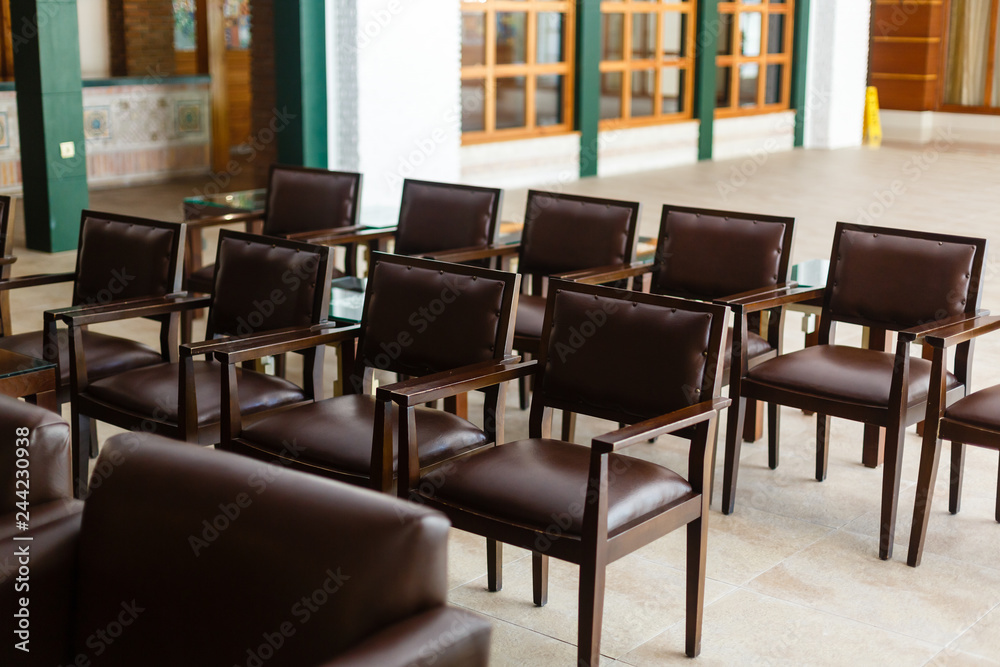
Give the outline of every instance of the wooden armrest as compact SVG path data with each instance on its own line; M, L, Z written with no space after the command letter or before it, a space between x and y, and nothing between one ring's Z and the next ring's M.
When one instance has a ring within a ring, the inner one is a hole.
M656 265L652 262L642 262L640 263L630 263L585 269L552 276L549 277L587 284L597 285L638 276L652 271Z
M194 297L182 292L181 294L96 305L85 305L53 310L46 313L46 319L58 319L70 326L81 326L141 317L149 317L184 310L207 307L211 302L211 297L207 296Z
M53 284L64 282L69 282L75 280L75 272L67 272L69 273L46 274L36 274L27 276L13 277L4 281L0 281L0 291L29 287Z
M519 251L520 243L514 243L510 244L492 245L483 247L459 249L451 250L425 255L425 257L441 261L456 263L465 262L502 256L516 255Z
M217 361L225 365L230 365L271 355L277 355L357 337L360 331L360 325L338 328L336 323L327 322L309 327L295 327L248 336L230 337L182 345L180 349L182 356L193 356L212 353Z
M17 260L17 256L4 256L0 258L0 266L13 265Z
M317 244L326 245L364 244L388 238L394 238L396 231L396 227L372 227L354 226L329 230L289 234L286 238Z
M185 221L188 229L199 229L243 222L248 222L263 219L264 214L264 210L254 210L256 211L236 212L218 216L199 218Z
M743 292L730 295L716 299L716 303L725 304L737 302L754 301L769 297L779 293L783 293L798 286L797 282L790 282L766 286Z
M719 304L741 309L745 312L754 312L820 298L824 295L825 287L816 288L812 287L798 287L793 283L766 289L759 293L751 292L749 296L734 299L730 297L714 302Z
M602 454L609 453L650 439L660 435L671 433L715 417L718 411L730 405L730 398L716 397L710 401L703 402L611 432L593 439L592 448Z
M945 348L968 341L974 338L1000 328L1000 316L990 316L988 311L981 311L974 316L967 316L961 321L942 326L925 333L925 342L933 347ZM900 336L904 335L900 332Z
M390 400L403 407L421 404L471 391L526 376L533 372L538 360L520 361L520 356L511 356L501 361L491 360L409 380L378 388L377 397L383 400Z

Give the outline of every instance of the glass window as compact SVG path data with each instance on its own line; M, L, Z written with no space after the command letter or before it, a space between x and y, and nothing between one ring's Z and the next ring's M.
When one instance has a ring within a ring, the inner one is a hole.
M791 36L794 12L793 0L730 0L719 4L719 23L717 53L716 115L721 117L788 108L791 64Z
M173 0L174 30L174 50L179 51L196 51L195 14L195 0Z
M461 54L463 143L472 143L572 131L572 67L574 55L571 51L575 5L573 0L536 0L528 3L515 0L459 0L462 17L462 49Z
M617 0L602 3L601 86L600 115L603 127L616 127L675 121L691 118L692 91L684 83L691 80L694 62L693 44L694 14L697 4L694 0Z

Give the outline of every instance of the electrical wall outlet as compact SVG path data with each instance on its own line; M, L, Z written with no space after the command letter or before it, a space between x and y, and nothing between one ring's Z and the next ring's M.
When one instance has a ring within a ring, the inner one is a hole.
M60 143L60 151L62 159L70 159L75 157L75 143L72 141L68 141Z

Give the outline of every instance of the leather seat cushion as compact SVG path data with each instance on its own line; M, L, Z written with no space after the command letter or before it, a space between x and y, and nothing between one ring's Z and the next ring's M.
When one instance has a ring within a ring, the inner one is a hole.
M196 292L205 293L211 293L213 285L215 268L215 264L209 264L196 270L187 278L186 289Z
M945 417L963 423L992 430L1000 430L1000 385L995 385L975 392L956 402L945 410Z
M760 355L767 353L773 349L766 339L753 332L748 332L747 341L747 358L752 359ZM727 331L724 347L724 367L729 369L731 361L732 333L731 326Z
M374 397L366 395L345 395L285 410L266 417L244 429L241 438L278 455L327 468L365 476L370 473L376 402ZM486 438L483 432L468 421L442 410L417 407L415 417L420 465L426 467L485 445ZM392 469L396 469L396 450Z
M83 341L89 380L93 381L131 369L150 365L163 363L162 356L147 345L124 338L104 334L89 330L84 332ZM0 348L37 358L43 358L43 331L37 331L0 337ZM70 369L68 343L64 330L59 337L59 351L60 385L68 386L70 379Z
M179 364L162 363L155 366L131 370L90 384L85 393L93 398L129 411L158 420L176 424L178 417ZM303 389L284 379L237 368L241 412L245 415L305 400ZM221 373L219 363L212 361L194 361L194 368L199 425L217 423L221 415Z
M527 439L491 448L457 462L455 471L445 476L435 476L432 487L437 500L503 520L541 530L556 528L564 534L581 535L591 452L589 447L548 439ZM608 530L610 536L622 532L637 520L659 509L663 509L692 492L690 484L675 472L650 462L618 454L611 454L609 462Z
M750 371L748 377L758 383L782 389L869 406L882 407L888 406L895 355L891 353L837 345L820 345L783 355L763 363ZM923 359L911 357L910 366L908 405L927 400L931 362ZM946 385L949 390L961 384L953 374L947 372Z
M515 321L515 335L541 339L542 330L546 305L546 298L542 296L521 294L518 299Z

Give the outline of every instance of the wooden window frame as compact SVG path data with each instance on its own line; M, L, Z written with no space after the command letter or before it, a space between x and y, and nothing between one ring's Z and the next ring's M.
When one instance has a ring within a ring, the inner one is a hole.
M715 118L723 118L774 113L790 109L790 100L793 60L793 38L795 27L794 0L787 0L781 3L765 0L751 5L743 0L733 0L717 4L720 16L724 14L731 16L731 53L726 55L716 55L716 68L730 67L730 105L715 107ZM744 56L741 52L740 16L744 13L761 13L761 56ZM759 68L757 88L757 103L753 106L739 106L739 69L741 65L756 63ZM782 52L778 54L767 54L768 46L769 18L770 14L785 14L785 30ZM783 64L781 95L779 103L765 104L767 76L767 65ZM711 83L714 92L715 81Z
M602 34L603 39L603 17L612 14L621 14L623 18L623 59L615 61L601 60L599 73L622 72L622 86L620 116L616 118L602 119L599 124L600 130L633 127L641 127L678 122L690 121L693 117L694 85L694 46L696 42L696 0L688 0L679 3L639 2L632 0L606 0L601 2ZM636 14L655 14L656 45L652 59L632 60L632 16ZM633 118L631 114L632 89L631 84L632 73L653 70L655 74L653 98L654 104L652 115ZM665 68L675 68L684 72L683 111L663 114L661 103L662 84L661 71ZM684 31L684 53L680 57L667 59L663 54L663 15L669 13L682 14L686 16Z
M481 79L485 82L484 119L484 131L462 132L462 145L468 145L567 134L573 132L575 38L576 30L576 2L572 0L461 0L460 12L483 13L485 22L485 61L483 65L461 67L461 80ZM496 16L498 12L526 13L527 22L525 53L526 63L497 65L496 60ZM525 76L525 127L496 130L496 80L508 77ZM562 124L544 126L536 126L536 77L546 75L563 75ZM558 63L536 63L537 51L537 18L539 13L562 13L564 17L563 61Z
M964 113L988 115L1000 115L1000 104L993 106L988 104L980 105L964 105L945 102L948 68L948 44L950 40L951 28L951 15L952 1L948 0L944 7L943 26L940 55L940 73L937 93L939 102L937 110L953 113ZM987 35L990 41L987 48L987 57L985 79L984 101L988 101L992 98L993 90L993 81L1000 39L997 35L997 25L1000 18L1000 0L991 0L990 16Z

